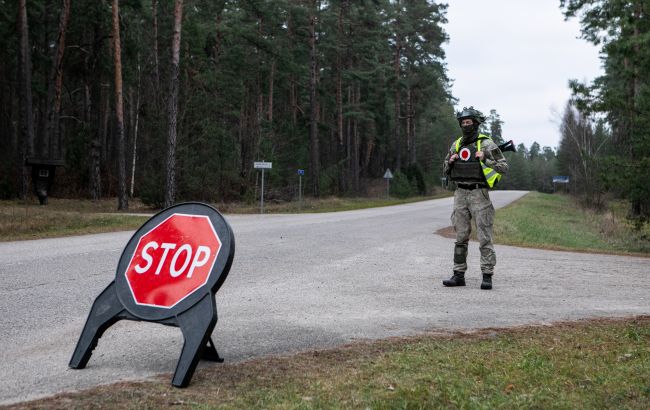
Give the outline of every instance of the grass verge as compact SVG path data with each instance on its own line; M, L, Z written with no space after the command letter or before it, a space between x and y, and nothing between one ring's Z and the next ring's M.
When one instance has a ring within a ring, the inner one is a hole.
M148 217L133 215L130 213L154 213L159 210L149 208L138 201L130 201L129 215L115 211L117 203L116 199L95 201L63 199L50 199L48 206L41 206L35 201L28 202L16 201L0 201L0 241L8 241L98 233L137 229ZM265 203L265 213L308 213L344 211L403 204L449 196L449 192L442 192L432 196L402 199L392 198L341 198L333 197L318 199L307 198L303 203L272 201ZM244 214L259 213L259 204L234 203L213 204L220 212L228 214Z
M531 192L520 200L498 210L494 228L495 242L508 245L565 250L590 251L610 253L650 254L650 225L638 231L624 218L624 204L613 202L608 211L599 213L581 208L573 198L566 195Z
M265 202L264 209L266 213L315 213L347 211L397 205L417 202L451 196L453 193L446 191L442 191L430 196L421 196L401 199L392 197L388 198L341 197L311 198L305 198L301 204L296 201L289 202L281 201L271 201ZM250 204L235 202L231 203L225 203L215 204L213 205L223 213L246 214L259 213L260 209L260 202Z
M650 256L650 224L646 224L642 229L638 230L625 218L626 204L619 202L612 202L607 212L597 212L580 207L575 199L567 195L530 192L519 200L503 208L497 210L494 224L493 241L498 244L556 250L624 254L643 256ZM455 238L453 227L446 227L437 232L447 238ZM476 229L473 225L471 240L476 240Z
M48 206L41 206L36 202L27 203L16 201L0 201L0 241L7 241L33 239L119 231L136 229L146 221L149 217L122 214L115 212L116 201L98 201L62 200L50 199ZM131 212L142 211L148 210L141 205L134 203Z
M293 356L257 359L237 364L214 365L198 370L189 389L176 389L169 386L169 374L144 382L120 383L17 405L13 408L165 408L175 406L198 408L262 408L285 409L338 408L386 409L399 408L613 408L646 409L650 401L650 316L627 319L602 319L535 327L481 330L477 332L430 335L353 344L339 348L302 353Z

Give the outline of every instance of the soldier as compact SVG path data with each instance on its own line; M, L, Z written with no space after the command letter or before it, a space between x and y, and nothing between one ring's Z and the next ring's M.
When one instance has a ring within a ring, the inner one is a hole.
M443 171L457 186L454 196L454 209L451 216L452 223L456 232L456 238L453 261L453 276L448 280L443 281L443 286L465 286L466 259L469 239L471 231L471 221L473 217L476 222L480 253L480 264L482 275L481 289L492 289L492 277L496 263L496 256L492 242L492 230L495 211L490 199L488 189L493 187L508 170L508 165L504 156L498 146L487 136L479 133L479 125L486 120L481 112L469 106L456 114L463 135L453 142L443 164Z

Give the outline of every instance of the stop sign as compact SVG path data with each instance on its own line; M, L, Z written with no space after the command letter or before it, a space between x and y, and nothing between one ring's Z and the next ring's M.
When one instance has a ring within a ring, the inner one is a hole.
M85 367L105 330L120 320L148 321L181 328L184 339L183 346L171 384L182 388L188 385L200 359L222 361L211 338L217 319L215 294L226 279L234 258L235 248L234 234L229 224L217 210L209 205L200 203L185 203L172 206L156 214L137 230L126 245L118 262L115 279L96 298L69 364L70 368L81 369Z
M190 215L174 213L141 237L125 273L127 283L137 304L166 308L171 308L207 283L211 271L221 247L221 242L209 218L202 215Z
M234 254L234 238L231 228L218 211L208 205L197 203L186 203L171 207L154 216L139 229L128 242L119 261L115 277L116 291L120 301L129 312L144 320L160 320L178 315L190 308L209 292L215 293L224 281L230 268Z

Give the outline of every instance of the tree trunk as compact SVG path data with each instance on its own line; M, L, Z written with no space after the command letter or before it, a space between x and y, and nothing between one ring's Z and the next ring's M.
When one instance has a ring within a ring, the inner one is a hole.
M130 192L130 196L132 199L134 194L135 172L136 168L137 148L137 142L139 126L140 97L141 95L141 75L140 64L138 60L137 70L138 74L137 87L137 96L135 102L135 114L133 132L133 147L132 162L131 173Z
M19 59L18 63L19 79L20 121L20 136L21 146L19 159L21 172L20 183L20 198L26 199L29 183L29 169L25 163L26 159L34 155L34 126L33 107L31 81L31 59L28 24L26 6L26 0L19 0L18 20L17 24L19 33Z
M343 22L346 12L348 0L346 0L341 2L339 10L338 23L337 31L338 29L338 46L336 52L336 95L337 117L337 127L339 144L343 145L343 115L342 92L342 76L343 66L342 57L343 39L344 35L343 30Z
M309 93L310 105L310 121L309 130L311 181L313 196L320 197L319 183L320 177L319 148L318 129L317 118L318 114L317 89L317 61L316 38L315 32L316 24L317 0L313 0L309 18L309 37L310 59Z
M266 63L262 60L262 51L256 46L255 51L257 58L257 73L254 85L255 90L253 95L257 95L256 99L254 121L252 128L254 131L253 151L256 158L260 155L262 139L262 126L265 115L264 110L264 99L262 83L263 83L262 72L262 65ZM258 19L258 38L261 42L264 36L263 31L263 20L260 16Z
M640 92L640 85L639 67L642 63L638 60L641 56L641 53L639 37L640 36L639 25L641 21L641 17L643 8L643 3L635 0L634 5L633 19L634 23L632 38L633 42L634 55L638 61L635 61L634 68L633 77L633 94L635 101L635 106Z
M90 196L92 200L97 200L101 198L101 142L99 129L93 132L94 137L91 141L90 146L90 187L89 185ZM100 116L98 113L98 119Z
M395 153L395 170L398 171L401 169L401 150L402 148L400 130L400 118L401 114L400 107L401 103L400 82L400 50L399 39L398 37L396 46L394 67L395 77L394 104L394 114L395 118L394 129Z
M343 114L343 86L342 81L343 61L342 57L344 32L343 34L343 23L345 12L347 5L347 0L341 2L339 8L337 31L336 64L336 121L337 125L336 129L338 144L337 143L338 161L346 160L346 166L340 178L340 182L341 190L347 191L350 185L349 177L350 173L349 158L345 149L344 140L344 130L343 125L344 121Z
M401 66L401 49L402 47L400 35L400 3L399 0L396 2L397 14L395 30L395 43L394 66L395 87L394 92L394 109L395 117L394 122L395 158L395 170L398 171L401 169L401 153L402 147L400 131L400 113L401 97L400 88Z
M58 34L53 57L52 65L49 77L45 119L46 123L44 131L43 140L48 148L47 155L50 158L61 158L60 129L59 127L60 117L63 71L62 68L62 63L65 51L65 40L70 14L70 0L63 0L58 30Z
M415 129L415 120L413 98L413 93L410 85L407 90L407 105L406 109L407 113L407 119L406 128L408 145L409 157L409 165L415 165L417 161L416 152Z
M119 0L113 0L112 7L113 39L114 64L115 70L115 99L116 121L116 130L118 141L118 210L124 210L128 209L128 199L126 191L126 166L125 143L124 120L123 95L123 89L121 59L121 47L119 17Z
M34 105L38 107L34 112L35 124L35 140L34 153L36 157L43 158L47 158L49 151L49 139L44 138L46 129L48 93L46 88L45 92L35 93L36 101ZM35 42L40 43L33 45L34 50L37 51L37 55L44 56L49 55L51 42L50 36L54 31L51 26L49 16L53 0L44 0L39 17L40 28L38 38ZM49 78L50 73L45 64L37 64L35 69L32 73L42 80L46 87L50 83Z
M352 190L354 185L352 168L352 146L353 142L352 140L353 136L352 131L352 118L348 117L345 122L345 138L346 142L345 147L346 171L346 190ZM349 106L352 106L353 97L352 92L352 86L348 85L347 88L347 102Z
M354 137L353 144L352 166L353 182L353 189L356 195L360 192L359 176L360 178L359 161L359 147L360 143L359 126L359 120L356 116L353 121L353 128L352 132ZM360 85L361 84L357 83L355 92L353 97L353 101L355 112L360 112L360 100L361 90Z
M89 150L89 195L93 201L100 199L100 154L99 125L99 102L101 98L101 85L93 85L87 73L84 83L86 106L84 117L85 128L90 135ZM93 124L93 111L95 112L97 121Z
M273 120L273 105L274 83L274 79L275 73L276 63L275 59L272 59L271 64L269 78L269 84L268 107L268 113L267 118L270 124Z
M254 132L254 154L256 157L260 155L262 139L262 124L264 116L264 109L263 105L264 101L264 98L261 87L261 81L259 79L255 86L257 95L257 101L255 105L255 114L254 119L255 121L253 126ZM261 77L261 73L258 73L258 79Z
M240 195L244 195L247 190L247 184L250 164L248 161L248 152L246 140L248 132L246 128L247 124L245 105L247 105L243 102L240 105L240 110L238 118L238 136L239 158L239 165L240 167L239 172L241 184L240 187ZM247 101L247 96L244 96L243 101Z
M289 94L289 105L291 116L292 126L296 127L295 126L297 122L297 108L296 85L295 86L296 80L294 75L291 71L288 76ZM292 55L293 54L295 37L294 32L293 22L290 13L287 18L287 36L289 40L289 54Z
M168 135L166 171L165 208L173 205L175 201L175 191L176 187L175 174L177 131L177 126L178 104L180 51L183 4L183 0L175 0L174 13L174 20L172 46L172 56L170 76L170 89L168 101Z
M89 193L92 200L97 200L101 198L101 170L102 148L102 132L104 132L103 122L104 104L104 91L102 85L104 79L101 75L97 78L93 77L98 64L102 43L102 37L100 20L99 16L100 12L97 7L93 35L91 63L86 69L86 77L85 81L90 94L89 101L90 108L88 110L86 119L91 137L89 153L90 161L89 168Z
M100 136L101 160L104 162L108 161L109 157L109 121L111 116L110 111L111 111L110 100L110 90L108 89L104 90L103 87L101 94L103 99L102 104Z
M160 88L159 56L158 37L158 15L157 11L158 7L158 0L152 0L152 16L153 20L152 24L153 36L153 49L154 77L156 92L157 93Z
M216 35L215 43L214 48L214 59L215 65L218 65L221 53L222 53L222 45L224 36L222 26L222 14L223 10L217 14L215 23Z

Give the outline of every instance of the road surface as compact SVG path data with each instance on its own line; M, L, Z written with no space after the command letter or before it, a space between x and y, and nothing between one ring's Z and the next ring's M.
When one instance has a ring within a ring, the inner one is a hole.
M493 291L481 291L478 244L470 243L466 288L443 288L440 282L451 275L453 241L434 234L436 230L449 225L452 197L400 206L326 214L228 216L237 240L236 257L229 276L217 296L218 322L213 335L219 351L229 363L267 355L338 345L358 339L374 339L440 329L464 329L546 323L569 319L650 314L650 260L645 258L549 251L496 246L498 260ZM126 232L0 244L0 405L123 380L140 379L174 371L183 340L179 329L149 323L122 321L110 328L101 339L86 369L74 371L67 366L94 298L113 280L117 261L132 232ZM498 207L520 198L526 192L496 191L490 194Z

